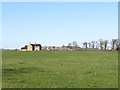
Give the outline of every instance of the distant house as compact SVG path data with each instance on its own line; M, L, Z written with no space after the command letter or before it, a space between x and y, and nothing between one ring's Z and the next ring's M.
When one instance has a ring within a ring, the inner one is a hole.
M22 46L21 51L27 51L27 46L23 47Z
M36 44L32 44L26 45L26 46L21 48L21 51L40 51L42 47L41 44L38 44L34 43Z

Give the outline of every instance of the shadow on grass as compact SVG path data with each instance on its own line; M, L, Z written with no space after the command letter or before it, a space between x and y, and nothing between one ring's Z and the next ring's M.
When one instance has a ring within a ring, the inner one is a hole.
M39 69L35 67L30 67L26 68L22 67L24 68L13 68L15 69L11 68L7 68L2 70L3 77L5 74L5 76L8 75L17 75L25 73L29 73L37 71L42 72L44 72L44 70Z

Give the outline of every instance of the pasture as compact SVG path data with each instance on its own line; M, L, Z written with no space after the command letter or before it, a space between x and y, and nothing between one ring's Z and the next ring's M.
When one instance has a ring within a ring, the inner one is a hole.
M107 52L103 51L42 51L38 52L32 51L32 52L12 51L3 51L2 54L2 87L5 88L117 88L118 86L118 53L114 51Z

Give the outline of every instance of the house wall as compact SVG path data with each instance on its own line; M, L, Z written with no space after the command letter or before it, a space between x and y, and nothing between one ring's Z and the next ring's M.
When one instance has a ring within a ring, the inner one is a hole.
M27 49L21 49L21 51L27 51Z
M40 46L36 46L34 47L35 51L40 51Z
M33 51L33 49L32 45L28 45L27 47L27 51Z

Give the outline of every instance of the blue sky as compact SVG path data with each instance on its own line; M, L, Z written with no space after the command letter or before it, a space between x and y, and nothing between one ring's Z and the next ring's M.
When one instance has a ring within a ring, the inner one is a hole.
M80 45L82 42L86 41L90 41L102 39L110 40L113 38L117 38L118 36L118 3L116 2L102 2L104 3L96 2L98 3L92 2L64 2L44 2L46 3L40 2L31 2L33 3L27 2L20 3L10 2L11 3L5 2L7 3L2 3L2 30L3 28L2 35L2 41L3 45L2 48L10 48L8 49L20 48L26 44L29 44L29 42L34 43L40 43L43 45L41 46L55 45L57 46L66 45L70 42L75 41Z

